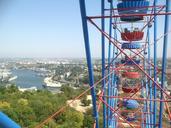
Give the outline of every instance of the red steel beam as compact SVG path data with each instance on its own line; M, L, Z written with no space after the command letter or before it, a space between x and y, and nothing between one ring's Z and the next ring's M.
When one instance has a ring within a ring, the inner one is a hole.
M90 18L89 21L101 32L102 32L103 35L105 35L105 37L109 39L121 52L131 60L132 60L133 63L144 73L147 77L153 81L153 83L155 83L159 89L161 89L163 92L164 93L169 97L171 97L165 92L166 91L162 89L159 84L154 81L144 70L131 59L128 55L124 52L123 51L116 43L111 40L107 33L106 33L102 31L101 30Z
M151 23L154 19L154 18L156 15L156 13L153 17L152 19L150 15L150 20L146 23L148 24L145 24L143 28L141 30L142 32L145 28L146 27L147 27L149 23ZM161 8L157 13L157 14L161 12L164 8L165 7L161 7ZM153 14L152 11L151 14Z
M117 112L116 112L114 108L107 104L103 99L99 97L100 100L109 108L113 111L115 111L115 113L116 113L118 117L117 117L119 120L123 119L124 122L128 124L133 128L135 128L132 124L123 117ZM116 117L116 115L114 113L113 115ZM118 118L119 116L121 119Z
M115 44L115 47L117 47L119 51L120 51L129 59L134 63L134 65L138 67L151 81L153 81L153 83L155 83L158 88L159 89L167 96L169 97L167 98L171 98L171 96L167 94L163 88L161 88L159 84L155 81L154 82L153 77L152 79L150 75L149 77L149 74L143 70L144 69L137 64L136 63L133 59L128 56L117 44L117 43L112 40L111 39L108 34L100 29L100 27L97 27L99 26L95 24L92 20L93 19L88 18L88 19L90 22L91 23L106 37L114 46Z
M157 99L153 99L149 100L151 99L139 98L131 98L127 97L115 96L111 96L103 95L103 97L111 98L120 99L124 99L122 100L127 99L129 99L143 101L157 101L161 102L159 101L166 102L171 102L171 100L163 100Z
M114 18L126 17L139 16L154 16L158 15L156 16L167 15L171 15L171 12L166 13L164 12L160 13L156 13L146 14L129 14L115 15L111 17ZM87 16L87 18L90 22L90 19L97 19L106 18L110 18L111 16Z

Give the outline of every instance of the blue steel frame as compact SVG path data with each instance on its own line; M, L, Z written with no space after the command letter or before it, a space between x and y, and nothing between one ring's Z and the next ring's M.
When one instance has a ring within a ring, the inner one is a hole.
M156 69L157 65L157 17L155 14L154 19L154 81L158 80L157 79L157 67ZM154 101L153 112L153 121L150 122L156 124L157 109L157 105L156 101ZM154 84L154 99L158 98L157 97L157 88L155 82ZM158 5L157 4L157 0L154 0L154 6ZM154 8L154 13L156 13L156 8Z
M167 35L165 36L164 37L163 49L162 64L162 74L161 83L161 87L164 88L164 83L166 79L166 75L165 77L166 73L165 75L166 70L167 54L168 37L168 34L167 34L169 30L169 15L165 15L165 24L164 33ZM160 105L159 118L159 128L162 128L162 125L163 121L162 123L163 112L163 108L164 106L162 101L160 101ZM165 3L166 7L166 13L168 13L170 11L171 7L171 0L166 0L166 5ZM164 99L163 98L163 93L164 92L160 91L160 100Z
M111 89L112 91L111 96L118 96L118 91L116 83L116 76L115 71L113 71L112 75L112 79L111 77L112 81L111 84L112 82ZM111 128L117 128L117 124L116 121L117 123L117 118L116 117L112 117L114 118L111 118ZM115 98L111 99L111 105L114 109L117 105L117 99L113 99ZM115 58L115 52L117 49L116 50L115 46L113 46L113 58ZM116 28L114 31L114 36L116 40L117 38ZM115 68L115 64L116 60L114 60L113 63L112 68ZM110 116L114 115L113 114L111 111L110 115L111 114Z
M82 19L82 23L84 38L85 45L86 55L88 69L89 75L89 84L91 88L94 85L93 69L92 63L91 60L91 55L89 41L88 27L87 23L86 10L85 4L85 0L79 0L81 15ZM94 87L92 88L91 89L92 100L93 106L93 115L95 119L96 123L96 128L100 128L99 127L98 112L97 111L96 100L95 89Z
M145 77L145 83L143 80L143 85L144 85L146 86L142 89L144 89L143 92L145 91L145 95L144 93L142 93L143 97L148 98L147 96L149 91L148 82L147 83L148 79L149 78ZM149 128L149 125L148 125L150 121L149 119L149 115L147 113L146 115L142 115L142 118L146 118L146 125L144 124L142 124L142 127L146 126L144 127ZM144 112L143 110L144 113L147 112L149 107L148 106L149 101L148 103L148 101L144 101ZM148 46L148 49L146 48L144 52L144 58L146 61L147 57L146 53L150 54L149 53L149 51L147 53L147 50L149 50L149 48ZM147 39L146 39L149 46L149 37L150 35L149 32L149 27L147 30ZM145 60L144 63L144 69L147 70L147 64Z
M154 6L154 19L154 36L153 34L154 40L154 54L153 52L154 58L153 57L154 65L154 82L153 79L149 80L149 76L152 77L151 57L150 38L150 25L147 29L147 40L148 48L144 50L147 50L148 55L144 54L144 59L148 61L144 63L144 69L146 69L148 73L148 76L146 76L145 81L143 85L145 84L145 87L141 90L146 89L146 94L147 95L141 94L145 96L150 100L148 101L144 101L145 107L143 111L149 113L147 114L142 114L142 117L146 118L146 125L142 124L143 127L150 128L155 128L157 123L157 104L155 99L157 99L157 88L156 84L157 80L157 30L157 10L155 6L157 6L158 0L154 0L153 6ZM85 45L87 61L89 72L90 85L91 87L94 83L93 74L93 70L92 66L90 48L89 43L89 39L87 21L85 4L85 0L79 0L80 2L80 9L81 11L83 28ZM118 92L116 82L116 75L114 70L112 74L108 76L108 83L105 82L105 79L102 80L102 85L104 93L104 95L113 96L117 96ZM108 127L113 128L117 128L117 121L116 117L112 117L113 113L104 103L103 106L103 128L107 128ZM167 45L168 35L166 34L164 37L163 51L162 70L162 82L161 86L164 90L164 86L166 67ZM101 52L102 58L102 78L104 78L106 69L105 66L105 36L102 32L101 38L102 54ZM116 58L115 57L115 51L118 50L116 46L113 46L113 49L111 47L111 40L109 40L108 53L108 75L110 72L110 70L111 58ZM93 109L94 115L96 122L96 128L100 127L99 126L98 121L98 114L96 106L96 97L94 88L92 88L91 91L93 103ZM112 14L114 10L112 10L113 6L113 0L110 0L110 8L109 29L109 38L113 37L112 36L112 24L113 19ZM107 102L108 104L114 108L116 107L118 99L105 98L107 97L103 96L103 101ZM158 128L162 128L162 121L163 105L163 101L160 101L159 123ZM169 18L169 15L165 15L165 28L164 33L169 33L168 32ZM105 16L105 0L101 0L101 17ZM105 32L105 18L101 18L101 31ZM171 1L167 0L166 1L166 13L170 11L169 10L171 5ZM117 41L117 34L115 29L114 32L114 37ZM115 66L115 61L116 63L115 59L112 63L112 68L116 67ZM163 100L163 92L161 89L161 95L160 100ZM113 50L113 56L111 57L111 50ZM106 83L107 85L107 91L106 88ZM154 89L153 86L153 82L154 84ZM149 98L148 95L147 97L149 91Z
M147 33L148 41L147 39L148 43L148 72L151 78L151 67L150 63L151 59L151 55L150 42L150 26L148 26ZM153 122L153 113L152 115L153 111L153 106L152 102L150 101L149 106L149 110L150 108L149 112L152 114L149 114L148 119L148 123ZM151 80L146 84L149 84L149 87L150 99L151 101L152 100L152 94L153 96L152 91L152 81ZM149 128L152 126L148 125Z
M110 16L111 16L109 20L109 35L111 39L112 33L112 12L113 4L112 6L113 2L112 0L110 3ZM110 70L109 66L110 68L111 58L111 43L109 40L109 43L108 50L109 48L108 53L108 74L110 74ZM111 91L112 89L111 76L112 74L108 76L108 82L109 80L108 85L108 95L112 95ZM111 120L114 118L109 119L111 118L107 118L108 120L107 119L108 123L108 126L111 126ZM108 117L110 117L112 112L109 108L107 109L108 113ZM111 100L112 99L108 98L108 104L111 105Z
M101 49L102 47L102 78L106 77L105 76L105 38L103 34L101 36L101 44L102 42L101 47L102 45ZM106 114L107 116L106 106L107 105L103 104L103 128L106 128L107 124L107 119ZM104 16L105 14L105 0L101 0L101 15ZM105 79L103 79L102 82L102 87L104 92L103 93L105 96L106 94L106 86ZM101 20L101 27L102 31L105 31L105 20L103 17ZM103 97L103 101L106 101L106 97Z
M3 128L21 128L21 126L20 126L6 115L2 112L0 112L0 127Z
M148 27L147 32L148 54L148 74L134 61L116 44L113 47L113 59L115 56L115 50L120 50L127 57L146 75L145 83L141 84L146 86L142 88L142 90L146 89L147 93L149 89L150 95L150 101L144 101L144 112L148 112L148 105L150 109L150 115L148 114L144 116L144 114L142 114L143 119L145 116L146 120L146 124L145 126L143 122L141 127L151 128L151 127L155 128L156 126L157 108L156 98L157 100L157 90L156 86L158 85L157 82L157 17L156 6L158 1L154 0L154 55L154 81L151 77L151 64L150 59L151 55L149 39L150 38L149 29ZM81 14L82 20L82 25L83 29L85 46L87 63L89 75L89 82L91 89L92 100L93 106L93 115L95 120L96 128L99 128L99 118L97 110L96 101L96 97L95 88L93 87L94 83L93 69L90 49L88 29L87 18L86 11L85 0L79 0ZM162 73L160 96L159 122L158 127L158 128L162 128L163 122L162 123L164 104L163 100L165 100L163 93L162 89L163 91L165 88L164 83L166 79L166 73L165 75L166 70L167 56L168 34L169 30L169 15L168 15L171 8L171 0L166 0L166 2L165 7L166 5L165 21L164 34L164 41L163 45L162 66ZM102 49L102 79L103 77L102 83L103 91L104 91L103 95L113 96L118 96L118 92L116 84L116 75L114 71L113 71L111 75L108 76L108 89L106 94L106 92L105 73L106 68L105 67L105 34L104 36L105 28L105 18L103 17L101 20L101 29L102 33L101 38L102 45L101 43ZM115 117L111 117L113 116L113 112L103 104L103 128L117 128L117 124L116 119ZM110 4L110 8L109 33L108 62L108 74L110 73L111 55L111 43L113 43L111 39L112 35L112 16L113 0L109 0ZM4 113L0 112L0 127L7 128L21 128L21 127L8 117ZM108 99L104 96L103 96L103 100L106 104L106 100L108 102L109 106L116 107L117 105L117 100L119 99L112 99L108 98ZM101 16L105 16L105 0L101 0ZM116 30L115 29L114 34L115 40L117 37ZM112 63L112 67L115 67L115 59ZM154 85L154 91L152 91L152 80ZM145 62L144 65L145 70L147 66ZM144 52L144 58L146 61L146 56ZM147 77L150 78L150 82L148 82ZM142 94L145 98L144 92L143 90ZM146 82L149 83L149 87L147 86ZM152 123L155 126L151 126ZM147 95L146 93L146 98L148 98ZM166 92L164 94L168 95ZM171 122L169 122L170 124L171 126ZM116 47L117 49L114 48Z

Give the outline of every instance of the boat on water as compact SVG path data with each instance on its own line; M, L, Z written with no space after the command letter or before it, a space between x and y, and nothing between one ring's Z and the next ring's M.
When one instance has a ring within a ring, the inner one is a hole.
M9 82L17 79L19 77L17 76L12 76L14 77L10 77L8 81L9 81Z
M19 91L23 91L21 92L28 91L37 91L37 87L34 86L29 88L24 88L18 87Z
M42 86L45 88L61 88L62 84L60 82L54 81L53 82L52 77L46 77L44 80L44 84Z
M9 79L12 74L10 71L11 70L5 69L0 69L0 81L3 82L8 82Z

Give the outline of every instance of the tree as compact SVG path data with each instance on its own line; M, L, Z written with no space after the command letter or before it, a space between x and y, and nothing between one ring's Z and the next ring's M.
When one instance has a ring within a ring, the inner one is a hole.
M74 97L79 94L83 91L85 90L85 88L77 89L76 90L70 87L66 86L62 87L62 89L61 90L65 93L53 94L50 91L40 90L32 92L21 92L14 86L10 87L0 88L0 101L1 99L0 105L1 111L2 111L15 121L21 125L21 127L25 127L32 128L36 126L36 125L44 120L50 115L59 109L65 104L67 99L70 98ZM53 128L81 128L83 125L84 115L81 113L73 109L67 107L66 112L62 113L53 120L46 126L44 127Z
M85 106L89 106L91 102L91 100L87 100L86 96L84 96L81 101L81 103Z
M58 126L57 128L81 128L83 125L84 115L82 113L72 109L73 108L68 108L67 111L66 111L61 115L57 118L56 118ZM62 120L59 119L61 118L63 119L63 123L59 122L61 123L58 122Z
M73 88L66 85L64 85L61 87L61 91L64 92L65 96L70 99L72 99L75 95L75 90Z
M83 128L91 128L92 127L94 122L93 117L94 116L85 114L84 117L83 124Z

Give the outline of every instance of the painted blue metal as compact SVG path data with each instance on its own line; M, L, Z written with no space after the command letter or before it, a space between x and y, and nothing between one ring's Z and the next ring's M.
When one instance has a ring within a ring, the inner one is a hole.
M137 109L139 107L139 103L135 100L125 100L127 101L123 101L123 106L127 107L129 109Z
M146 125L145 126L146 128L150 128L152 126L148 125L150 124L150 120L149 116L150 118L149 114L147 114L145 115L146 121L145 119ZM142 95L146 98L148 98L147 95L148 97L149 89L148 87L147 76L145 82L146 82L145 86L146 84L145 90L146 94L144 95ZM148 112L148 108L150 108L148 106L149 102L148 101L144 101L144 112Z
M127 121L132 122L136 121L136 117L127 117Z
M113 71L112 76L112 92L113 92L112 96L117 96L117 90L116 79L115 75L116 77L115 71ZM113 118L112 124L112 128L117 128L117 126L115 125L117 125L116 121L117 123L117 120L115 116ZM113 108L115 108L117 104L117 99L115 99L113 98L112 102ZM115 58L115 53L116 49L114 45L113 46L113 58ZM117 33L115 28L114 30L114 36L116 40L117 38ZM115 68L115 64L116 60L115 61L114 59L112 68ZM110 114L113 115L113 113Z
M115 127L118 128L118 118L116 118ZM118 91L117 87L115 92L117 93L114 95L118 96L119 95ZM115 102L115 107L116 107L118 103L118 99L116 99Z
M83 29L84 39L86 54L87 63L89 75L89 83L91 87L94 85L93 69L92 63L91 60L91 55L89 43L89 39L88 28L86 14L85 0L79 0L81 14L82 20L82 25ZM91 90L92 99L93 107L93 113L96 123L96 128L99 128L98 111L97 113L96 99L95 90L94 86Z
M110 5L110 10L111 8L110 12L109 27L109 35L111 39L112 36L112 11L113 5L112 7L113 1L111 0ZM111 43L109 40L108 53L108 68L109 66L108 70L108 74L110 73L110 68L111 66L110 65L111 61L110 63L111 59ZM108 84L108 94L110 97L111 93L112 83L110 82L111 80L111 75L108 75L108 80L109 81ZM110 116L112 112L108 107L107 109L108 113L107 111L108 115L107 113L108 117L110 117ZM111 119L109 118L107 118L108 123L107 121L109 127L110 125L111 127L111 123L112 117ZM111 98L108 98L108 104L111 105Z
M117 5L119 15L128 14L146 14L148 9L149 8L143 8L141 7L145 7L149 6L149 1L143 0L130 0L132 1L128 0L129 1L125 0L123 1ZM132 22L136 21L143 20L143 16L133 16L129 17L121 17L122 22L123 21Z
M169 17L170 19L169 15L165 15L165 24L164 33L166 34L164 38L163 49L162 65L162 76L161 83L161 87L164 88L164 83L166 79L166 75L165 77L166 73L165 75L166 70L167 54L168 37L168 34L167 34L169 30ZM160 101L160 105L159 120L159 128L162 128L162 123L163 123L162 119L163 115L163 109L164 105L162 101ZM171 0L166 0L166 5L165 3L166 7L166 13L170 11L168 10L171 10ZM164 92L160 91L160 100L164 99L163 98L163 93Z
M136 65L130 60L121 60L121 64L130 65ZM140 60L135 60L133 59L136 64L140 64Z
M151 78L151 64L150 66L151 59L151 55L150 40L150 27L151 29L150 25L147 30L147 34L148 40L147 39L148 43L148 73ZM152 91L152 82L150 79L149 84L149 88L150 96L150 100L152 100L153 97L151 96L153 96ZM150 108L149 112L153 113L153 105L151 101L150 101L149 106L149 110ZM153 120L153 114L149 114L149 118L150 117L148 121L148 124L150 124L150 121L152 124ZM149 127L149 128L153 126L149 125Z
M6 115L2 112L0 112L0 128L21 128L21 126L20 126L12 120Z
M157 65L157 16L154 16L154 81L158 80L157 79L157 67L156 69ZM153 110L154 108L153 113L153 122L151 123L156 124L157 109L157 104L155 100L154 103ZM154 99L158 98L157 97L157 88L155 82L154 84ZM154 6L156 6L157 2L157 0L154 0ZM154 8L154 13L156 13L156 8Z
M106 77L105 76L105 38L103 34L101 35L102 37L101 38L102 52L102 78ZM103 105L103 128L106 128L107 125L106 120L107 120L106 115L106 111L107 113L106 109L106 105L104 103ZM105 0L101 0L101 15L104 16L105 14L105 9L104 11L105 7ZM105 20L103 17L101 20L101 27L102 31L105 31ZM105 79L103 79L102 81L102 85L104 92L104 96L106 94L106 90ZM103 97L103 100L106 101L106 97Z
M130 56L124 53L126 57L120 61L120 58L118 62L123 64L127 67L131 66L132 67L136 66L144 62L144 68L141 72L145 73L144 78L142 78L142 85L138 82L136 80L130 81L127 79L130 85L136 85L134 89L138 89L141 85L142 86L141 95L144 98L148 98L149 100L143 102L144 104L144 108L142 111L143 114L140 116L139 114L135 115L127 114L128 121L134 121L139 118L145 119L140 125L144 128L154 128L153 124L156 124L157 106L156 101L152 99L157 99L157 93L156 86L154 86L154 91L151 77L153 77L152 72L151 63L150 30L151 26L149 23L147 30L147 38L148 46L144 52L144 56L145 60L142 62L139 58L135 57L132 62L129 57L132 57L132 54L130 52ZM119 15L130 13L128 14L146 14L149 6L149 1L145 0L122 0L117 4ZM120 82L120 75L118 75L113 71L112 75L108 75L107 84L103 78L102 83L103 90L105 95L112 96L118 96L118 87L121 83ZM103 128L115 128L119 127L117 120L110 109L103 103ZM101 16L102 14L101 22L101 30L100 27L97 27L99 30L105 32L106 26L109 26L109 37L111 37L112 33L112 18L109 19L109 23L105 24L105 18L102 17L105 16L105 11L109 13L109 9L105 9L105 3L107 0L101 0ZM119 47L115 45L112 50L111 40L109 39L108 54L108 70L106 73L110 73L111 65L114 70L116 61L117 63L118 58L112 62L111 63L111 58L115 58L118 53L118 49L120 49L120 44ZM153 58L155 68L154 69L154 79L156 82L157 76L157 42L156 44L157 36L157 19L158 18L154 17L154 60ZM105 37L109 38L103 33L102 34L101 38L102 56L102 78L106 77L105 76L105 68L106 64L105 59ZM123 42L121 49L138 49L142 48L141 43L134 40L134 42L128 43ZM113 108L117 108L117 98L107 98L104 96L102 100L106 102ZM136 17L123 17L125 21L134 23L134 21L142 20L145 16L144 17L140 15ZM163 58L163 65L162 80L163 80L162 87L165 80L164 72L166 63L166 59ZM161 116L159 122L163 121L162 120L163 102L160 102L160 112L159 116ZM111 17L113 12L118 11L114 9L112 13L112 5L113 0L108 0L110 6L110 15ZM165 42L163 50L163 56L166 57L166 48L167 42L165 38ZM135 102L133 106L128 106L128 110L132 107L137 108L139 102ZM114 38L116 39L117 34L116 31L116 23L114 29ZM125 86L129 85L122 83L122 90ZM88 58L86 62L91 63L90 58ZM154 0L154 7L157 3L157 0ZM163 95L161 90L161 99L163 99ZM125 8L129 9L126 11L123 9ZM154 9L154 13L156 13L156 9ZM111 52L113 52L113 56L111 56ZM154 8L152 5L150 8ZM166 17L165 26L167 20ZM166 31L166 25L165 27L165 33ZM123 50L126 52L129 50ZM147 17L149 22L149 17ZM120 21L115 22L120 23ZM122 24L126 22L121 22ZM148 79L150 75L150 80ZM98 25L93 24L96 26ZM88 34L88 29L87 32ZM131 100L134 101L136 100Z
M122 49L140 49L142 46L141 47L140 43L123 43L122 45Z
M118 91L116 87L114 89L113 87L113 92L114 96L118 96ZM117 119L118 118L114 117L114 123L113 121L114 126L113 124L114 127L112 128L117 128ZM115 99L113 103L113 106L116 107L117 105L117 103L118 99ZM115 113L114 112L114 114L115 114Z
M142 90L141 94L143 98L149 98L147 96L149 92L148 86L147 77L145 77L145 80L142 80L142 85L144 85L146 86L142 88ZM145 125L142 121L142 128L147 127L145 128L149 128L149 127L148 123L149 124L148 120L149 122L148 114L142 114L142 119L145 118L145 121L143 122L147 123ZM142 109L143 113L148 112L148 104L149 102L148 101L144 101L144 107L143 111ZM144 59L146 60L147 58L147 53L146 55L147 51L146 53L147 47L144 51ZM147 65L146 61L145 61L144 62L144 70L147 70ZM148 36L148 29L147 32L147 42L148 40L149 36L148 38L149 34Z

